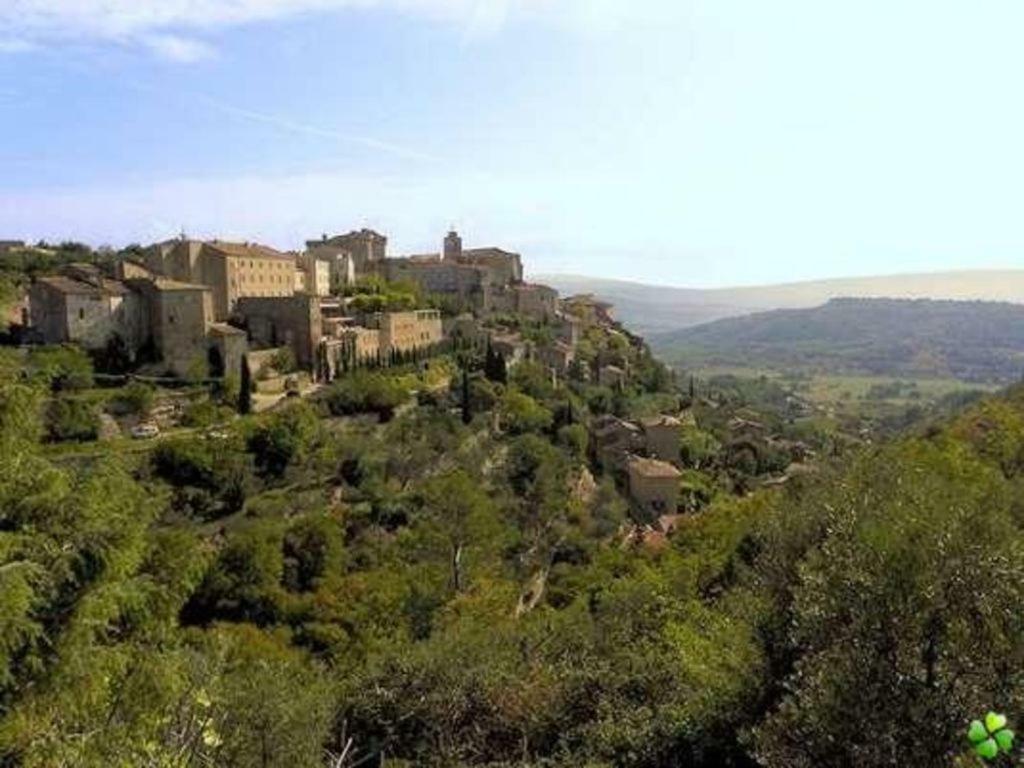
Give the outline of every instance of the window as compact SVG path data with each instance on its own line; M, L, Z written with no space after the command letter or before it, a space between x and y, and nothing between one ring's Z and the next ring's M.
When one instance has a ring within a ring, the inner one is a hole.
M85 315L85 313L84 308L79 308L78 315L80 320L84 319Z

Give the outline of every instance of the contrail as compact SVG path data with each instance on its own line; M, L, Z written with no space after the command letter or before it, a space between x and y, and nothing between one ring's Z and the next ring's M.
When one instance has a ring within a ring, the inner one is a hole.
M255 111L235 106L201 94L195 94L194 98L208 106L224 113L279 128L286 131L360 145L408 159L413 159L426 162L441 162L436 157L411 149L369 137L345 133L305 123L295 121L275 115Z

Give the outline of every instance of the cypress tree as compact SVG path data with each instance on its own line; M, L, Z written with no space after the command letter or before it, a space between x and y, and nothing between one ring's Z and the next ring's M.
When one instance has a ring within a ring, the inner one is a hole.
M507 384L508 379L506 362L504 357L500 352L495 352L495 365L496 377L495 381L502 384Z
M252 381L250 368L247 355L243 355L241 359L240 382L240 387L238 399L238 412L243 415L249 414L252 409Z
M470 390L468 369L464 368L462 374L462 383L461 414L463 423L469 425L472 421L472 413L470 401Z

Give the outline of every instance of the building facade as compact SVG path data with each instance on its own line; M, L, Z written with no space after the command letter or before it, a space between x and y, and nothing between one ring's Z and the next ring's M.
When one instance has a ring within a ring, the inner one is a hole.
M681 457L682 422L677 418L666 415L656 417L641 419L640 423L644 433L646 453L650 457L671 463L679 466Z
M250 345L254 347L276 348L286 346L292 349L298 367L313 371L318 361L318 350L323 334L322 315L319 297L301 294L286 297L241 297L237 303L237 312L243 319Z
M316 257L330 261L339 262L339 257L344 255L350 261L353 281L366 276L378 274L381 265L386 257L387 237L373 230L364 229L330 237L325 234L321 240L307 241L307 250Z
M286 297L295 294L295 256L277 251L266 246L250 243L234 243L216 240L207 242L183 239L179 239L151 246L146 252L145 267L155 274L180 282L211 287L215 320L225 322L231 315L239 298L246 297Z
M681 472L669 463L648 458L630 457L628 464L629 494L635 508L649 520L653 521L664 515L676 514L678 506Z
M97 276L67 275L56 275L37 278L29 289L29 321L44 342L49 344L74 343L90 349L102 348L114 335L120 335L132 349L138 344L141 334L138 303L123 282Z

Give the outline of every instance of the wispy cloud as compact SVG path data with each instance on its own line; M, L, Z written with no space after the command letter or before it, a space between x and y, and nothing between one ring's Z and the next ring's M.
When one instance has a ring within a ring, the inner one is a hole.
M156 34L144 37L142 42L155 53L166 60L179 63L194 63L214 57L214 49L206 43L199 40L172 34Z
M284 131L358 145L390 154L400 158L431 162L438 161L434 157L416 150L366 136L351 134L282 117L278 115L245 109L204 95L194 95L195 100L214 110L246 120L270 126Z
M29 52L35 50L37 46L30 41L18 38L0 38L0 54L13 54Z
M515 18L536 20L588 30L616 27L624 20L647 14L622 0L0 0L0 52L6 36L19 45L31 45L33 41L55 41L71 39L99 39L143 46L172 61L193 62L210 56L212 46L195 35L231 27L277 20L309 13L337 13L347 11L377 11L419 16L448 22L462 29L465 40L471 40L497 32ZM652 5L659 8L682 4L682 0L656 0Z

